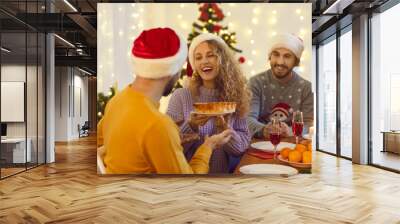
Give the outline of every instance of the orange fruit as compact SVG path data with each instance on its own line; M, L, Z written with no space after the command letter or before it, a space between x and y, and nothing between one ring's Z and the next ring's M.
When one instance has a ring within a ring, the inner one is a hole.
M302 158L303 156L302 161L304 163L312 163L312 152L310 151L305 151L304 153L303 151Z
M291 150L289 153L289 157L288 157L290 162L301 162L302 158L302 154L299 151L295 150Z
M280 156L281 155L283 159L287 159L289 155L289 152L293 149L291 149L287 147L283 148L280 152Z
M312 141L307 139L304 139L299 143L307 147L307 150L312 151Z
M300 144L302 144L306 146L311 143L311 140L305 139L304 139L300 141Z
M301 144L297 144L295 148L295 150L301 152L299 153L304 153L302 152L307 151L307 146Z
M312 143L309 143L307 146L307 150L310 151L312 151Z

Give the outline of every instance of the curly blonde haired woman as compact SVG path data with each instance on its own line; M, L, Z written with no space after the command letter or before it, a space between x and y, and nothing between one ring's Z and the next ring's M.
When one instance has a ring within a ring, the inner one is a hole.
M182 88L175 91L172 96L168 105L167 114L177 123L181 123L180 128L182 134L200 133L200 140L193 142L184 144L184 152L187 159L190 160L196 149L207 135L212 135L222 130L226 120L228 126L234 131L231 140L218 150L213 151L209 165L209 173L229 173L230 161L242 155L249 145L250 136L246 120L249 109L250 101L251 97L246 85L246 80L240 67L237 61L224 41L219 37L215 35L207 33L203 33L193 39L189 49L189 61L193 68L194 72L192 78L190 79L188 88ZM228 117L210 117L191 113L193 110L193 103L200 102L217 102L222 101L236 102L237 106L234 114Z

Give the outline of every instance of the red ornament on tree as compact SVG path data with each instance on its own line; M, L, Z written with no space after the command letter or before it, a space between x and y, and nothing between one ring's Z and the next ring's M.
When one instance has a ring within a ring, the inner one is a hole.
M223 14L221 9L220 9L216 3L211 3L211 6L214 11L216 16L219 21L223 19L224 18L224 14Z
M214 25L213 28L213 32L219 33L219 32L222 28L222 26L218 25Z
M223 15L222 11L218 10L220 11L216 11L216 15L218 20L222 20L224 17L224 13Z
M212 9L215 10L219 10L219 8L216 3L210 3Z
M238 60L240 64L243 64L245 61L245 59L242 55L241 58L240 56Z
M199 18L200 21L207 22L209 18L209 17L208 13L207 13L203 11L202 13L201 11L201 14Z
M205 11L209 8L207 7L210 7L210 3L205 3L198 9L201 11ZM199 2L198 4L200 4Z

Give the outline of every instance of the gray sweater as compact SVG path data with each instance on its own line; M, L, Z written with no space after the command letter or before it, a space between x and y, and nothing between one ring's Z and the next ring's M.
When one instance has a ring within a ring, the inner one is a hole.
M268 70L251 78L249 82L249 88L253 95L250 105L250 112L248 118L249 129L252 136L256 134L256 135L260 136L263 128L269 121L269 117L272 109L277 103L285 103L291 106L294 111L300 110L303 114L304 128L304 132L308 131L308 127L312 126L314 117L313 100L313 94L310 82L304 79L294 72L293 73L293 78L287 83L283 84L277 81L273 75L271 70ZM290 114L286 121L290 127L292 116Z

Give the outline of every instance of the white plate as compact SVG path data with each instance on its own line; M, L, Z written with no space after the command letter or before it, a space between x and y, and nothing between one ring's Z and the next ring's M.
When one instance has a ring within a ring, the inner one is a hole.
M306 134L302 136L303 138L308 140L312 140L312 135L308 134Z
M298 172L296 169L289 166L280 165L276 164L251 164L253 165L248 165L244 166L239 169L242 174L261 174L280 175L284 175L291 176L297 174Z
M251 147L255 149L257 149L263 151L270 152L274 152L274 148L273 144L269 141L259 141L261 142L256 142L251 144ZM280 152L280 150L286 147L293 149L295 146L296 145L291 143L285 142L281 142L277 147L277 152Z

